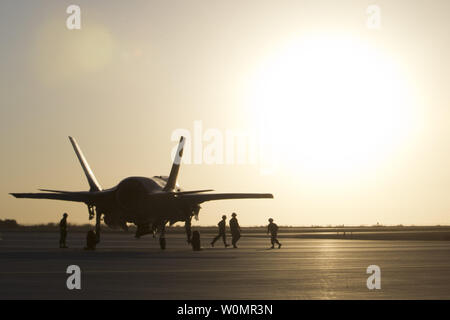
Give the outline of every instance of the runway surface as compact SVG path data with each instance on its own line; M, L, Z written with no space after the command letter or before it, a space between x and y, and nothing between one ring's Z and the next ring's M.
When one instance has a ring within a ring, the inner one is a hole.
M106 233L102 235L102 242L96 252L82 251L85 241L85 233L73 233L68 236L69 249L58 249L58 234L39 232L2 232L0 238L0 299L450 299L450 241L399 241L308 239L280 238L283 244L281 249L270 250L268 237L242 237L239 249L225 248L217 241L215 249L208 246L213 235L201 234L203 251L193 252L181 234L167 234L167 248L164 252L159 249L158 241L150 236L137 240L132 234ZM66 286L66 270L69 265L78 265L81 269L81 290L68 290ZM378 265L381 269L381 290L369 290L366 285L367 277L366 270L369 265Z

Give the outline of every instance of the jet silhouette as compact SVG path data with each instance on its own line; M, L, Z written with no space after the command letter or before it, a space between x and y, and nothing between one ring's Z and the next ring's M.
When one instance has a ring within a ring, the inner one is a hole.
M273 198L273 194L263 193L205 193L213 190L205 190L183 191L177 183L177 178L183 153L185 138L181 136L174 161L169 176L139 177L130 177L126 178L110 189L102 189L75 139L68 137L71 143L82 167L90 187L89 191L67 191L40 189L41 193L9 193L15 197L20 198L49 199L86 203L90 219L96 218L96 230L97 242L100 242L100 225L102 218L105 224L112 228L120 228L127 230L127 223L134 223L137 227L135 235L138 239L141 235L160 233L160 247L164 250L166 245L165 236L165 227L168 223L172 225L177 222L184 222L188 243L191 243L191 223L192 217L198 218L201 203L214 200L254 198Z

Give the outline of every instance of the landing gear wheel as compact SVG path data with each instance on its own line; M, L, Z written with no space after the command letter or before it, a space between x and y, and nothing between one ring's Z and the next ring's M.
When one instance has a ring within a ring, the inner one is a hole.
M160 244L160 248L163 250L165 250L166 246L166 242L165 238L160 238L159 240Z
M101 222L101 212L100 214L97 210L96 212L96 222L95 229L96 243L98 244L100 241Z

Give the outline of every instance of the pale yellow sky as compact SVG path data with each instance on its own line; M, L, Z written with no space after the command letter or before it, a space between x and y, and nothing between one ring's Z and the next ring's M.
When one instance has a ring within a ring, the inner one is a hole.
M87 183L67 138L69 134L76 137L101 185L110 188L127 176L168 175L171 166L172 134L179 129L188 129L194 137L194 124L201 120L203 133L235 131L256 132L265 144L256 163L183 164L178 181L187 190L212 188L220 192L272 192L275 200L230 200L204 204L198 224L213 225L224 214L236 211L242 225L262 225L272 216L280 225L376 224L450 224L450 218L450 87L450 35L450 3L446 1L221 1L216 0L164 1L78 1L81 11L81 30L66 30L68 1L27 1L7 0L0 3L0 146L2 153L0 176L0 219L13 218L22 223L55 222L65 210L70 213L70 222L85 223L88 217L85 205L47 200L20 200L9 197L8 192L31 192L41 188L88 190ZM381 10L381 29L368 30L366 10L369 4L377 4ZM277 159L275 171L262 174L262 159ZM261 115L267 121L261 134Z

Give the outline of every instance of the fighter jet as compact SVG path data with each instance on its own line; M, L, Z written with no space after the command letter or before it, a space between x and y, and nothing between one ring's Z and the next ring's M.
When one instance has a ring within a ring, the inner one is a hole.
M40 189L41 193L10 193L13 197L20 198L47 199L81 202L87 205L90 220L96 219L96 227L97 242L100 242L100 227L102 219L110 228L121 228L127 231L128 223L134 223L137 227L135 236L139 239L142 235L159 233L159 240L161 249L165 249L166 245L165 236L165 228L167 224L172 225L177 222L184 222L188 243L191 243L191 221L193 217L198 218L201 203L214 200L254 198L273 198L273 194L265 193L208 193L213 190L203 190L183 191L177 183L178 175L185 142L185 138L181 137L169 176L139 177L130 177L126 178L110 189L102 189L75 139L69 136L71 143L85 174L90 187L89 191L68 191Z

